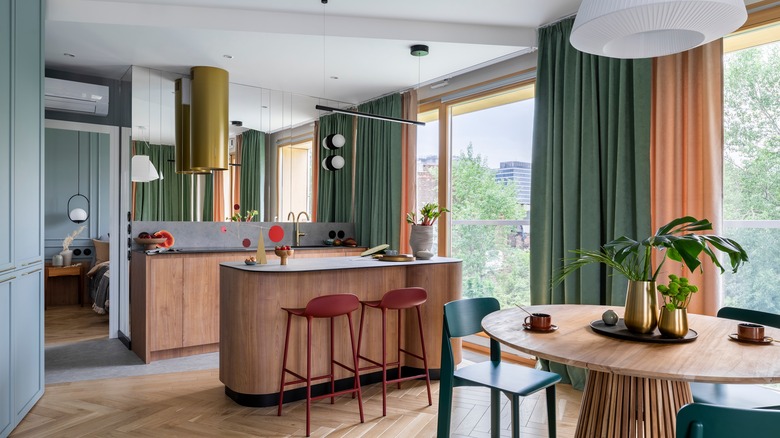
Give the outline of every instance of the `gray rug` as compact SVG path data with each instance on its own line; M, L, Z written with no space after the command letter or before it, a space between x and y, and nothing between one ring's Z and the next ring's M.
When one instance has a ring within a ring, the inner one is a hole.
M99 339L49 347L45 348L45 383L49 384L110 378L215 369L219 367L219 358L218 353L211 353L180 358L156 361L146 365L133 352L129 350L117 339Z

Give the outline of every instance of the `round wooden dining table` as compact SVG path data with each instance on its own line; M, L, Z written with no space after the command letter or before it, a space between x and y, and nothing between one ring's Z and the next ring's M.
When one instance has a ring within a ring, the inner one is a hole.
M482 327L489 336L503 344L540 358L587 369L588 373L575 435L582 438L605 437L674 437L677 411L692 400L689 382L734 383L771 383L780 381L780 343L753 344L731 341L728 335L736 333L737 321L696 314L689 314L689 328L697 332L697 338L691 343L651 343L618 339L597 333L589 326L592 321L600 320L604 311L612 309L622 318L624 307L588 305L545 305L524 307L530 312L549 313L558 330L542 333L525 330L523 324L526 313L518 308L499 310L482 319ZM780 340L780 329L766 327L765 335Z

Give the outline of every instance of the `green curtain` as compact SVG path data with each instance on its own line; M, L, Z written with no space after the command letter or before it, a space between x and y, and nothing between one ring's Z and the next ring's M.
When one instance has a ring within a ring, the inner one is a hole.
M192 221L191 206L192 178L188 175L175 174L175 150L173 146L167 145L152 144L136 141L135 146L135 155L148 155L152 163L161 175L162 179L144 183L136 183L135 210L135 220L156 221Z
M356 238L360 246L372 247L386 242L392 248L400 248L401 189L401 127L400 123L364 118L358 118L356 149L355 190L355 218ZM401 118L402 114L402 102L400 94L393 94L358 106L359 112Z
M214 221L214 210L213 206L214 190L214 180L213 173L205 175L205 179L204 198L202 210L202 221L207 222Z
M320 167L320 176L318 189L317 220L321 222L352 222L352 210L353 138L353 130L354 116L339 114L333 114L320 117L319 130L320 140L330 134L342 134L346 140L344 147L332 151L320 147L321 160L331 155L340 155L344 158L345 164L343 168L337 171L330 171Z
M247 130L242 135L242 147L240 177L240 213L244 218L247 211L256 210L260 213L254 217L252 221L259 221L263 214L264 210L264 191L263 191L265 176L265 133L254 130Z
M589 266L571 275L558 287L551 289L549 280L564 264L563 259L573 257L571 250L581 248L595 250L608 241L620 236L642 237L650 234L650 160L651 60L619 60L580 53L569 44L573 21L572 17L539 30L539 41L532 162L531 229L531 300L533 304L587 304L624 305L626 280L620 276L613 276L602 266ZM569 374L575 387L584 382L584 372L574 372L569 368ZM566 370L552 368L565 378Z

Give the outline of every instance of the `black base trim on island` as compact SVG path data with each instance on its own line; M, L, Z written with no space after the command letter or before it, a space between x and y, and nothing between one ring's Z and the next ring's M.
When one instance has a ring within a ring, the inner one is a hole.
M266 394L247 394L236 392L225 386L225 394L238 404L243 406L252 407L266 407L278 405L278 393ZM289 390L284 392L284 399L285 403L305 399L306 397L306 386ZM382 382L382 373L380 371L361 375L360 378L361 386ZM312 385L312 397L325 394L330 393L330 382L326 382ZM336 391L346 390L353 387L353 378L344 378L335 381ZM402 367L402 375L411 375L423 373L422 369L407 367ZM432 380L438 380L440 376L440 369L429 369L429 375ZM393 379L397 377L397 369L388 370L388 379Z

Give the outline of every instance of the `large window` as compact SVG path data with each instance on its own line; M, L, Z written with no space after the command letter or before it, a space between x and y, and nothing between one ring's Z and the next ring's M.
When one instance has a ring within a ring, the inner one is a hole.
M311 215L312 161L312 143L311 140L279 147L278 152L278 204L279 220L285 218L292 212L296 217L301 211Z
M447 254L463 260L463 294L467 297L495 296L504 307L530 303L529 275L529 232L531 148L534 102L533 84L444 104L433 110L425 107L419 118L429 123L426 127L418 130L418 161L417 198L418 204L449 199L448 205L452 211L449 230L438 230L448 234L451 245ZM443 194L437 193L440 167L449 169L451 181L450 193ZM447 114L447 138L441 139L438 114ZM449 156L441 158L438 153L442 140L448 146ZM443 158L449 159L445 166L441 166Z
M741 243L749 255L750 261L736 274L727 273L724 277L724 305L748 308L780 314L780 294L777 289L780 279L780 267L774 254L774 244L780 240L780 41L780 26L775 25L731 36L724 41L724 200L724 226L726 235Z

